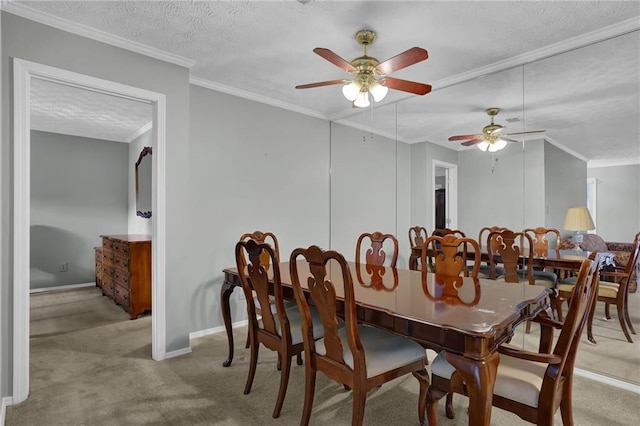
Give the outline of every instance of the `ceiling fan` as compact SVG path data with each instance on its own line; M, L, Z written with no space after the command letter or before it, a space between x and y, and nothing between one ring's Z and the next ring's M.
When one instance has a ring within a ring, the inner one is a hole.
M345 97L352 102L354 107L366 107L370 105L369 94L373 97L375 102L380 102L386 95L389 88L419 95L423 95L431 92L431 85L395 78L386 75L427 59L428 55L426 50L418 47L414 47L380 63L376 58L368 56L368 46L372 44L376 37L375 32L368 30L359 30L355 37L358 43L363 46L363 55L349 62L327 48L316 48L312 51L352 75L352 79L338 79L295 86L297 90L332 85L343 84L342 90Z
M508 142L519 142L506 136L511 136L545 132L545 130L539 130L522 132L508 133L504 133L505 127L494 123L494 119L501 109L498 108L489 108L485 110L486 114L490 116L490 124L484 127L481 134L464 135L452 136L447 139L450 141L459 141L463 139L462 146L472 146L477 144L480 150L494 152L504 148Z

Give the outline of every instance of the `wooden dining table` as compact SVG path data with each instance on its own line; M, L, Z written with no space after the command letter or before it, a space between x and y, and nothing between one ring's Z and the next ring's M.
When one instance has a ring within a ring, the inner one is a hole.
M549 268L578 271L583 261L592 253L588 251L564 250L549 249L545 256L533 256L533 267ZM418 270L418 262L422 256L423 246L412 246L409 261L409 269ZM598 252L601 266L613 263L613 253ZM489 262L489 256L485 245L481 249L481 262ZM467 252L470 257L473 253L473 249L469 248Z
M459 372L467 385L469 396L469 425L490 425L493 391L499 359L497 348L511 338L517 325L535 316L549 306L549 291L545 287L527 284L502 283L490 280L458 277L456 283L446 282L434 274L420 271L349 263L353 279L358 318L360 322L383 328L416 341L426 348L438 351L445 350L447 359ZM228 357L223 364L226 368L233 362L234 344L230 311L230 297L235 288L241 286L238 269L230 267L223 270L225 276L220 298L229 347ZM284 298L293 299L288 261L280 264ZM341 280L339 271L329 265L328 275L336 287L339 310L341 301ZM298 267L301 274L309 274L307 262L299 261Z

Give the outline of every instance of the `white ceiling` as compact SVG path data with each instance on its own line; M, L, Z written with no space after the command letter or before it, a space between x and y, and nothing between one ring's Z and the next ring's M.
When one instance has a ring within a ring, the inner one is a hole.
M460 146L447 141L450 135L476 133L489 121L483 110L489 107L500 107L497 122L506 126L509 131L545 129L547 139L595 165L640 163L640 1L499 1L387 2L311 1L304 4L291 0L275 2L255 1L193 2L18 1L4 4L3 9L22 16L191 67L191 79L193 83L300 112L360 127L410 143L427 141L460 150ZM391 75L434 85L432 93L419 97L392 90L383 102L365 110L352 109L337 85L297 91L294 85L343 78L349 75L312 52L315 47L326 47L349 61L363 53L354 36L358 29L373 29L378 36L368 53L382 61L414 46L426 48L430 58ZM506 122L515 117L519 122Z

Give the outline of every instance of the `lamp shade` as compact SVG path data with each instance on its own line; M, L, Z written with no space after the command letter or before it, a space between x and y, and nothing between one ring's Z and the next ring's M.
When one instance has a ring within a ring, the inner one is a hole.
M564 229L570 231L584 231L596 229L588 209L584 206L580 206L578 207L570 207L567 211L565 218L564 225Z

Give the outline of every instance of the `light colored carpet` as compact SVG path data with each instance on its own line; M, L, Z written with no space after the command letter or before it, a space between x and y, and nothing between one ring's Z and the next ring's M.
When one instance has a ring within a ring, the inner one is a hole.
M220 334L193 339L191 354L159 362L151 361L151 332L150 315L131 322L125 313L93 287L74 290L34 294L31 298L31 391L28 401L7 408L6 425L263 425L299 425L303 399L304 367L293 365L287 396L280 419L271 419L279 378L275 355L262 347L252 393L243 395L248 365L249 351L243 348L247 328L238 328L234 335L237 343L235 360L230 368L221 367L227 352L226 335ZM640 416L639 395L576 376L574 384L574 415L577 426L608 425L636 425ZM365 425L417 425L417 381L410 375L371 391L367 400ZM349 425L351 416L351 393L319 374L311 425ZM441 425L467 425L466 398L455 396L457 418L451 421L444 416L444 402L440 404ZM494 408L492 426L527 424L509 413ZM558 412L556 424L562 423Z

